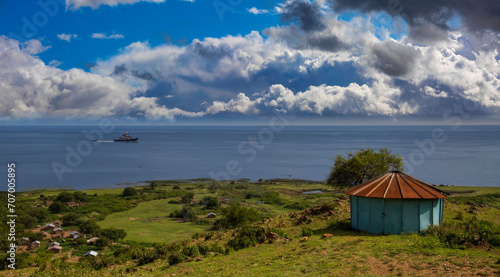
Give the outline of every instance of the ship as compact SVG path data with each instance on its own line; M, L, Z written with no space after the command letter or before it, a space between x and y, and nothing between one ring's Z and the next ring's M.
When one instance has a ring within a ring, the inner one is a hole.
M113 140L116 142L137 142L138 138L134 138L130 135L129 135L127 131L119 138Z

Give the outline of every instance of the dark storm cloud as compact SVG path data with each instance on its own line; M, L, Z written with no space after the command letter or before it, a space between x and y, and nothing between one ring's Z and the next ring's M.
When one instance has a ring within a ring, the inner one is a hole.
M127 72L127 68L126 68L125 64L120 64L122 65L116 65L114 69L114 70L111 75L120 75Z
M408 36L412 41L423 44L430 44L436 41L444 41L448 40L448 36L444 30L432 24L421 23L423 24L410 26L409 29Z
M374 61L374 66L383 72L391 76L398 77L404 76L412 71L416 62L419 52L412 47L405 46L395 43L391 41L385 41L374 46L372 49Z
M326 27L321 20L322 16L320 6L315 2L310 2L306 0L293 0L287 2L283 8L283 12L281 18L282 21L288 21L296 19L298 23L302 30L307 31L313 31L322 30Z
M421 25L422 20L429 22L442 29L449 28L445 23L455 15L459 15L462 19L462 23L468 28L474 31L482 31L486 29L498 32L500 31L500 1L494 0L443 0L439 1L433 0L422 0L418 1L412 0L380 0L376 1L370 0L330 0L335 11L354 10L359 10L363 12L368 12L372 11L381 12L388 12L389 14L402 16L410 25L415 26Z
M149 81L150 80L155 80L155 78L152 74L148 72L144 72L140 73L140 72L136 70L132 70L131 72L133 76L141 79Z
M202 57L208 59L217 59L221 58L230 54L229 50L222 47L218 47L211 44L203 43L199 41L195 41L190 47L193 52L198 54Z
M333 35L332 35L327 36L309 37L308 40L309 45L314 48L325 51L329 51L333 52L339 50L345 46L344 44L337 36Z

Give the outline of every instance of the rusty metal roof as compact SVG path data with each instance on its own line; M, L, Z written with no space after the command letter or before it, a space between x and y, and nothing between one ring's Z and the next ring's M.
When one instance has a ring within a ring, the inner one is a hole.
M420 180L400 171L392 171L344 191L349 195L374 198L399 199L431 199L446 198L445 193Z

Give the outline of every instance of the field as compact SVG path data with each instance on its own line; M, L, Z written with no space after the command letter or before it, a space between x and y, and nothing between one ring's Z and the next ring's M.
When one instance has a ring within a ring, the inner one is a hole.
M77 245L67 239L62 254L52 254L43 249L31 251L27 259L33 265L14 271L0 271L1 276L264 276L386 276L497 276L500 272L500 247L495 243L500 242L500 188L482 187L437 187L452 194L445 200L444 227L434 232L400 235L374 235L350 229L349 200L342 192L333 190L323 184L298 180L270 180L261 182L251 183L245 181L233 183L155 181L154 189L148 186L136 187L137 195L128 197L121 196L123 189L81 191L89 196L85 208L67 210L58 215L51 214L49 218L56 219L73 211L81 213L84 219L94 219L101 228L118 228L126 231L126 238L106 246ZM223 217L231 203L222 203L221 207L208 209L203 205L205 197L215 197L222 201L240 202L239 206L257 211L262 219L244 227L214 229L214 223ZM52 190L27 192L20 201L33 204L40 202L40 193L54 200L62 191ZM181 218L172 218L170 214L187 206L196 214L195 218L186 222ZM246 241L255 237L241 237L242 232L258 236L260 230L276 233L279 238L265 238L253 243ZM460 233L473 238L467 243L449 241L449 233ZM102 253L93 260L81 258L82 254L91 249ZM474 240L475 232L489 232L486 239ZM206 219L206 214L211 211L219 215L214 219ZM101 206L101 213L92 212L91 205ZM184 195L192 193L193 198L184 202ZM107 209L118 205L121 210L116 212ZM323 193L307 193L319 190ZM67 229L79 229L76 225Z

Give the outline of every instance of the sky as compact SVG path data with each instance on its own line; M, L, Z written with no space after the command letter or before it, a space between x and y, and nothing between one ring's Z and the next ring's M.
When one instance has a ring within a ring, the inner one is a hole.
M500 1L472 0L415 1L407 0L253 0L46 0L34 1L0 0L0 124L94 122L104 118L127 123L172 123L203 124L212 122L233 123L264 122L275 115L286 116L298 123L313 124L387 123L392 124L422 123L453 124L458 117L474 124L500 124Z

